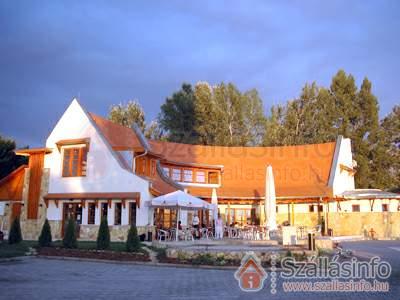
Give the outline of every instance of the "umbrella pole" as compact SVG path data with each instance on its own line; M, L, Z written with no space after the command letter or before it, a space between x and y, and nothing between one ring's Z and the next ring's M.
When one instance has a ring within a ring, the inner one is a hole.
M178 232L179 228L178 223L180 211L180 208L177 208L176 221L176 235L175 240L178 241Z

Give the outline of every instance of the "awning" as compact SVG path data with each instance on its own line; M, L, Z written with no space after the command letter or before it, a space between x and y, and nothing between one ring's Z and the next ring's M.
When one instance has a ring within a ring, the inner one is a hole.
M396 193L388 192L377 189L354 189L356 190L345 191L337 196L338 198L342 198L347 200L366 199L396 199L400 200L400 194Z
M104 192L96 193L91 193L49 193L45 196L43 198L46 203L50 200L58 201L63 200L79 200L83 201L90 200L109 200L107 201L116 200L135 200L139 208L140 206L140 192L118 192L102 193Z
M151 200L151 207L168 208L181 208L187 210L215 209L213 205L201 199L179 190L174 192L161 196L155 198Z

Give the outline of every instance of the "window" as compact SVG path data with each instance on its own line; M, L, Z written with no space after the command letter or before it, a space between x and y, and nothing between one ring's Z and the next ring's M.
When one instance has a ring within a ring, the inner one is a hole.
M88 224L95 224L95 212L96 204L94 203L89 203L88 206Z
M209 172L208 175L208 183L213 184L218 184L218 172Z
M193 180L193 171L191 170L184 170L184 182L192 182Z
M180 181L181 179L181 169L173 169L172 172L172 179L176 181Z
M318 210L319 212L323 212L323 206L322 205L318 205Z
M80 147L76 148L63 148L63 177L73 177L86 176L87 160L87 154L86 147Z
M259 220L257 217L256 210L255 208L247 209L230 208L232 209L226 209L225 214L227 216L228 224L232 225L235 224L242 226L247 224L248 225L254 225L259 224Z
M121 221L122 207L122 203L115 203L114 216L114 225L121 225Z
M314 212L314 205L310 205L309 208L309 212Z
M389 211L388 207L389 209L388 204L382 204L382 211L384 212L388 212Z
M136 225L136 203L134 202L130 202L129 205L129 224L132 225Z
M276 206L276 213L280 212L279 211L278 206Z
M108 203L101 203L101 219L106 218L107 218L108 214Z
M205 172L203 171L197 171L196 174L196 182L201 183L205 183Z
M360 212L360 205L356 204L358 205L352 205L352 212Z
M165 176L169 177L170 175L170 169L167 167L163 167L163 171L165 175Z

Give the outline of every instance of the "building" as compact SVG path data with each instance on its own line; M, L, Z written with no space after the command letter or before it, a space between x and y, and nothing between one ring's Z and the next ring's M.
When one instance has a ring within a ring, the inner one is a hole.
M284 222L299 226L312 227L322 223L324 228L333 230L334 235L366 235L372 230L380 237L400 237L400 195L376 190L356 190L354 184L356 165L352 158L351 141L340 136L330 143L296 146L274 147L224 147L193 145L147 140L138 129L120 126L87 111L74 99L50 134L43 148L15 151L20 155L29 156L29 165L20 167L0 182L0 229L7 231L13 218L19 214L24 239L36 239L46 217L50 221L54 238L62 238L65 221L72 217L79 225L79 238L91 240L95 239L101 218L108 217L112 240L125 240L128 227L135 223L140 234L154 229L153 224L163 227L171 227L175 225L176 211L166 209L152 209L148 204L153 197L180 189L211 202L217 202L219 211L227 224L264 224L265 220L263 204L265 185L265 171L267 164L273 167L277 197L277 219L280 224ZM182 212L181 218L183 225L191 223L192 213ZM206 211L199 216L203 223L210 225L212 216Z

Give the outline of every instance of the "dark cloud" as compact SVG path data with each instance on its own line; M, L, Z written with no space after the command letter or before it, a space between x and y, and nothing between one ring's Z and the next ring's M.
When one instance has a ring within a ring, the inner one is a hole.
M269 3L265 1L244 1L240 2L222 1L154 1L150 3L127 1L70 1L62 3L57 1L1 1L0 9L0 134L16 138L20 145L29 144L33 146L43 145L46 137L72 98L79 95L82 103L88 110L105 115L111 104L135 98L144 106L148 120L155 118L163 101L184 81L194 83L203 79L213 83L232 81L242 89L258 88L266 106L296 97L305 82L317 80L321 85L329 85L331 78L340 67L353 74L359 83L365 75L374 83L374 90L380 101L382 114L386 114L400 100L395 91L399 83L398 71L400 66L397 56L399 52L400 8L397 1L377 3L362 1L297 1Z

